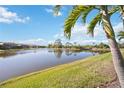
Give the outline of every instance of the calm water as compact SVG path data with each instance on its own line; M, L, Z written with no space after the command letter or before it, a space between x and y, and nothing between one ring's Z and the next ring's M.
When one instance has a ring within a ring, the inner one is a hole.
M95 53L87 52L74 52L67 50L60 50L58 51L50 49L38 49L36 50L27 50L17 51L16 55L12 55L8 56L0 57L0 82L1 82L8 79L22 75L33 72L41 70L47 68L57 65L67 63L80 59L87 58L85 57L96 55Z

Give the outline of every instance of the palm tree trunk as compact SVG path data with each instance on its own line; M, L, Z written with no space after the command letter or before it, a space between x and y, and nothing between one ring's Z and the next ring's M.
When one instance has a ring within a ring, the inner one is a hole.
M108 13L107 6L102 6L102 18L103 28L105 32L108 39L109 45L111 52L114 66L119 80L121 87L123 87L124 89L124 60L120 51L117 43L115 37L114 31L110 22L110 16L109 18Z
M113 62L117 75L121 86L122 87L124 88L124 61L121 53L118 47L116 40L114 38L112 39L110 38L108 39L110 48L112 54Z

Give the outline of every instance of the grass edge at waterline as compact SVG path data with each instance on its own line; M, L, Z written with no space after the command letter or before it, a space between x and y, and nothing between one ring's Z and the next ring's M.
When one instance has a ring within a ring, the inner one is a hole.
M71 63L64 64L57 66L53 67L43 70L36 72L35 72L22 76L8 80L0 84L0 87L9 87L7 88L13 87L17 87L21 88L25 87L29 88L30 87L34 88L37 87L98 87L105 84L107 82L111 81L115 77L115 73L116 72L112 73L109 71L107 71L107 69L109 70L109 67L112 67L113 70L113 67L112 62L111 55L110 53L107 53L103 54L86 58L82 60L78 60ZM111 74L110 76L107 74Z

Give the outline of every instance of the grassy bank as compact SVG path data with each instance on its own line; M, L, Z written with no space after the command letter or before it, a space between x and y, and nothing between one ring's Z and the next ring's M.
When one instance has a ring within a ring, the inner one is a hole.
M29 50L33 50L37 48L24 48L22 49L10 49L4 50L0 50L0 57L5 57L9 56L16 55L18 51Z
M35 88L44 87L80 87L98 87L103 86L103 88L105 84L107 84L113 80L116 76L113 66L111 58L111 54L109 53L105 53L100 55L87 58L83 60L79 60L75 62L67 64L61 65L44 70L37 72L33 73L23 76L13 79L7 81L0 84L0 87L9 87L7 88L14 87L12 88L17 87L22 88L26 87L30 88L31 87Z

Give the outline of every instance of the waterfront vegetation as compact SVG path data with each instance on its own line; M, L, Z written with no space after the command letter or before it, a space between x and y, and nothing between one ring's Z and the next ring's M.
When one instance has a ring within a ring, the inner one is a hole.
M124 55L124 51L123 49L120 51L119 47L123 48L124 47L122 45L117 43L115 32L113 28L114 28L112 24L110 19L112 15L113 15L117 12L119 12L123 22L124 24L124 6L113 6L113 7L105 5L97 6L91 6L75 5L77 6L72 6L71 13L70 11L69 15L65 21L64 28L64 35L69 39L71 38L72 30L72 29L80 17L81 15L82 19L81 19L84 24L88 24L87 28L87 32L93 36L94 36L94 30L98 23L103 27L103 31L105 32L107 40L108 40L108 45L103 43L98 44L100 45L95 45L94 43L90 45L82 46L74 42L73 44L67 41L65 45L63 45L60 39L58 39L53 43L55 44L49 44L48 47L45 46L44 48L53 48L55 52L56 51L60 51L60 56L57 57L61 56L62 49L68 49L71 51L88 51L99 52L103 51L109 53L106 53L86 58L87 59L78 60L74 62L49 68L47 69L36 72L31 73L26 75L11 79L1 83L0 87L5 87L9 88L11 87L28 88L32 87L30 88L51 87L49 88L56 87L63 87L61 88L68 87L74 87L74 88L78 87L82 88L83 87L124 87L124 61L123 57ZM91 18L90 22L87 23L87 17L90 13L90 12L95 10L99 11L95 14L94 12L94 18ZM61 9L61 6L57 5L54 10L56 16L58 14L60 9ZM120 40L124 38L124 33L122 32L124 31L120 32L118 36ZM1 48L4 49L6 45L7 44L2 44ZM2 50L0 54L4 53L9 54ZM41 46L34 46L37 48L41 48ZM15 52L10 51L13 55ZM23 48L24 45L20 47ZM11 47L7 47L7 49L9 48Z
M26 75L11 79L1 83L0 86L1 87L118 87L120 86L118 81L116 75L116 73L113 66L110 50L106 44L101 43L98 45L90 45L71 47L53 48L55 51L58 51L62 49L68 50L73 52L90 51L95 52L104 53L96 56L91 57L81 60L76 61L72 63L57 66L43 70L36 72L31 73ZM3 56L16 55L16 51L29 49L30 48L27 48L23 49L17 49L1 50L0 52L0 56ZM112 81L113 82L115 82L119 84L111 85ZM106 52L110 52L109 53L105 53ZM122 44L119 45L122 46ZM123 48L122 51L124 51Z
M21 88L26 87L30 87L34 88L39 87L113 87L118 87L120 86L116 84L116 86L111 85L111 83L115 82L118 83L115 71L113 65L111 55L111 53L105 53L100 55L90 57L85 59L76 61L72 63L56 66L48 69L36 72L22 76L6 81L2 83L1 83L0 87L19 87Z

